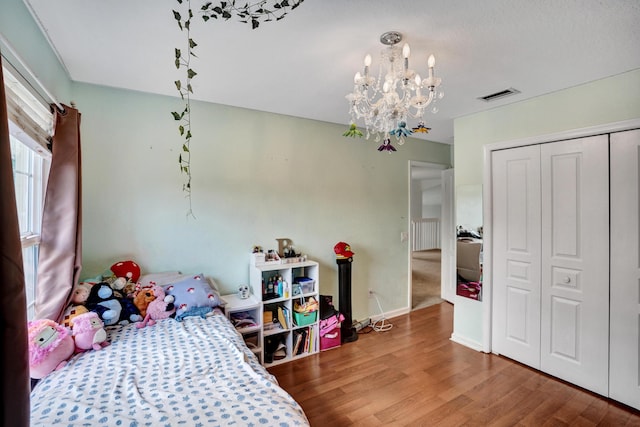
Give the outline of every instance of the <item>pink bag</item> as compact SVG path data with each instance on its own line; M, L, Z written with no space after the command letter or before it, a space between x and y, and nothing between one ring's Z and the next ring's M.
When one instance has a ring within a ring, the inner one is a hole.
M340 326L341 322L344 321L344 317L341 313L337 313L332 316L325 319L321 319L319 323L320 331L320 336L323 337L335 328Z

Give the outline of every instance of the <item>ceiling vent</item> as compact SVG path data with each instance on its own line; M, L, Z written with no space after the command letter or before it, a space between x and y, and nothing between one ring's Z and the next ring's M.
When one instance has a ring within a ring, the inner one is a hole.
M520 91L516 89L512 88L509 88L504 90L478 98L480 100L484 100L482 101L488 102L503 98L509 96L515 95L520 93Z

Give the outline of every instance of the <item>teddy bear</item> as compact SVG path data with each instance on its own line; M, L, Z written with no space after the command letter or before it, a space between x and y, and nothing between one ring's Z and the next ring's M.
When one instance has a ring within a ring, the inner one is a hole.
M87 313L77 316L73 319L72 333L74 340L76 354L90 349L99 350L111 344L107 340L107 335L105 330L103 321L99 318L98 314L94 312L87 312Z
M71 328L73 320L76 316L86 313L88 310L85 305L91 289L91 284L83 282L77 284L73 287L69 304L64 312L62 324L67 328Z
M86 306L89 310L97 313L106 326L114 325L119 323L124 324L131 322L137 322L143 319L139 312L131 300L124 298L117 298L114 293L115 292L107 282L101 282L92 287L88 298L86 302Z
M154 292L152 287L143 287L136 291L134 295L133 301L135 305L138 309L142 317L145 317L148 305L157 298Z
M52 320L46 319L41 319L28 322L29 365L30 371L30 377L34 379L40 379L44 377L54 370L60 369L66 364L68 359L73 355L75 347L74 342L69 330L60 324Z
M174 304L175 297L171 295L166 295L163 288L161 286L153 285L151 289L155 297L147 306L146 315L143 321L136 324L136 327L141 328L147 325L152 326L157 322L155 321L171 317L176 312L176 308Z

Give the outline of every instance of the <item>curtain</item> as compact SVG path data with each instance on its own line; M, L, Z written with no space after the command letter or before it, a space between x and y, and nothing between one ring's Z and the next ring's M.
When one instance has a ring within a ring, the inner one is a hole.
M27 334L26 300L22 254L11 159L7 111L2 71L0 66L0 201L0 222L2 229L0 236L0 276L2 280L0 288L0 326L3 351L0 351L2 362L2 426L12 426L21 427L29 425L29 398L30 388Z
M81 180L80 115L77 109L65 105L62 113L54 105L54 133L52 147L52 160L45 197L39 254L35 309L35 317L39 319L47 318L61 323L65 308L70 298L73 286L79 282L81 267Z

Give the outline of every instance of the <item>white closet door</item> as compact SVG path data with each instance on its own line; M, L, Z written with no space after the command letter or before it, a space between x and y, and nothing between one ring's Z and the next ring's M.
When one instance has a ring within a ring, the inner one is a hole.
M640 251L639 247L640 237L640 172L640 129L612 134L610 147L611 153L611 318L610 353L610 376L609 393L610 397L640 410L640 383L639 360L640 336L639 330L640 318Z
M540 368L540 149L538 145L492 152L492 156L493 248L493 351L504 355L536 368Z
M542 218L541 305L541 370L603 395L608 394L609 282L609 232L608 135L603 135L541 145Z

